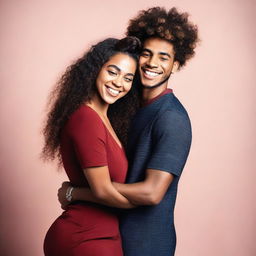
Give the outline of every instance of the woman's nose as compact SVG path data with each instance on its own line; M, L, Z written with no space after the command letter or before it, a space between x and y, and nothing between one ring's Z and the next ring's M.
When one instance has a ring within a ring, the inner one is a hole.
M121 76L117 76L119 77L115 77L117 78L113 80L112 83L117 87L121 87L122 85L122 80Z

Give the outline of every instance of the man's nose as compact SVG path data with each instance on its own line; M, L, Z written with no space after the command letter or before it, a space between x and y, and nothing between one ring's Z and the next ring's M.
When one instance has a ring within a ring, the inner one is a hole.
M153 57L149 58L148 62L146 63L149 67L154 68L158 67L158 65L157 58L155 56L151 56Z

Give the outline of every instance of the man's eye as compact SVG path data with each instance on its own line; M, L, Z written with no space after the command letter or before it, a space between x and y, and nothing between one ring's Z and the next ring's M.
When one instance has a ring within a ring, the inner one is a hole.
M116 74L116 72L110 70L107 71L110 75L115 76Z
M149 57L149 53L142 53L141 56L145 57Z
M163 61L167 61L169 59L167 58L161 57L160 59Z

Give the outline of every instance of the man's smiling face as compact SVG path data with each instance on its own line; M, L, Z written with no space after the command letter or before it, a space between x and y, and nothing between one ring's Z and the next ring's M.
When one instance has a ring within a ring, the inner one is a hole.
M144 43L142 52L139 61L139 69L141 81L144 86L148 87L152 87L166 80L165 85L167 85L169 77L172 71L176 71L178 68L178 62L174 61L174 57L175 53L174 52L173 45L165 40L158 38L148 38Z

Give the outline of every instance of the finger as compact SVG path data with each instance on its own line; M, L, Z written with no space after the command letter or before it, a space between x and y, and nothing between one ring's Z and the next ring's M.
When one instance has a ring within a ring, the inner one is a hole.
M67 209L67 204L62 204L61 207L64 211L65 210Z
M70 184L70 182L68 181L64 181L62 184L62 186L65 186Z

